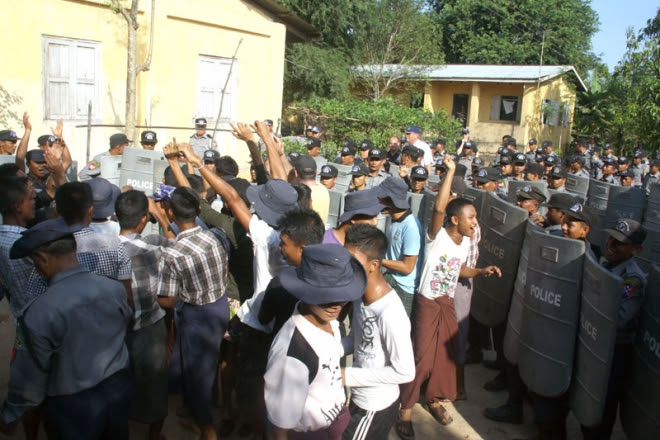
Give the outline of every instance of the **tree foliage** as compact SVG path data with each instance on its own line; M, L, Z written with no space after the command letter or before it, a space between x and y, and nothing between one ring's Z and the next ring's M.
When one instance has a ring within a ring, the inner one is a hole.
M591 87L589 92L578 94L575 130L585 134L593 134L608 142L615 144L624 153L630 153L635 147L640 146L648 150L660 150L660 140L658 136L660 129L660 9L655 17L647 21L647 26L636 34L630 29L628 33L626 53L611 75L600 69L597 87Z
M306 124L318 124L323 126L326 138L325 151L327 156L334 157L338 146L347 138L352 138L357 142L366 138L372 140L375 146L387 148L389 137L400 136L408 125L417 125L421 128L426 139L441 137L447 139L447 145L453 144L460 136L462 125L443 111L434 113L420 108L412 108L400 105L390 98L374 100L351 101L321 98L313 98L307 101L291 105L287 108L284 120L296 120L301 129Z
M324 38L322 42L289 45L286 52L287 66L285 76L284 102L298 101L316 97L347 99L351 96L351 86L356 85L370 97L378 99L390 88L400 81L387 79L378 74L356 77L353 73L353 66L368 64L380 65L394 63L406 65L436 63L442 59L436 39L437 34L434 22L424 8L424 0L320 0L316 1L302 0L277 0L284 6L323 32Z
M442 49L447 63L520 64L539 64L544 33L545 37L543 64L573 65L581 72L585 72L595 66L597 58L591 51L591 37L597 31L598 19L588 0L449 0L428 0L428 4L436 13L437 20L442 29Z

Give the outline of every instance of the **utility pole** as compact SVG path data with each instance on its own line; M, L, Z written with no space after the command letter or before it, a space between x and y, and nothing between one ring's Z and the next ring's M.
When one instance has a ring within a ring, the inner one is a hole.
M539 105L540 80L542 69L543 63L544 47L546 31L544 29L542 36L542 41L540 57L539 68L537 79L536 91L535 100L536 107L540 109L539 118L540 116L539 123L539 127L542 123L543 115L542 109L542 105ZM540 129L539 132L540 134Z

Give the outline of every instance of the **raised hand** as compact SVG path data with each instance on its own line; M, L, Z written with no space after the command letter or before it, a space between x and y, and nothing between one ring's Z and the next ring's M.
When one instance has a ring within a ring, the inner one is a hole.
M229 123L233 130L232 135L238 139L247 142L254 142L254 136L251 129L249 125L245 123L238 122L237 124Z
M266 142L267 139L272 137L269 126L264 123L263 121L257 120L258 121L255 121L253 125L251 125L252 129L258 134L258 136Z
M26 131L30 131L32 130L32 126L30 122L28 113L26 112L24 112L22 120L23 120L23 124Z
M64 120L61 119L57 120L56 125L55 127L51 127L51 131L55 137L60 138L62 138L63 128L63 121Z
M448 172L450 170L454 170L456 169L456 165L454 161L449 154L445 154L444 156L443 163L447 168Z

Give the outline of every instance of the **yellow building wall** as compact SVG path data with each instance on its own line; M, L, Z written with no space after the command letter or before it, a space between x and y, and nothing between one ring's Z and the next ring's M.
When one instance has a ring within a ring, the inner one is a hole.
M235 120L245 122L268 118L277 121L281 114L286 28L250 5L239 0L157 0L153 56L150 71L139 74L137 84L137 125L168 126L191 127L187 129L156 129L159 141L158 150L174 136L180 142L192 135L197 102L198 60L200 55L231 58L241 37L235 68L237 78ZM101 42L100 116L93 123L123 126L125 113L127 24L121 15L114 13L104 0L31 0L3 2L3 16L13 18L5 23L6 34L14 37L0 40L0 51L8 61L0 82L1 92L10 98L0 104L0 115L7 115L7 127L23 133L21 118L24 111L28 111L33 127L30 148L37 148L36 137L49 132L55 121L44 119L44 97L42 71L42 36L60 37ZM64 121L64 134L74 157L82 165L86 160L86 128L75 128L88 122L84 119ZM215 134L220 153L233 155L243 171L247 171L249 156L243 142L238 142L226 131ZM146 57L151 15L149 0L142 0L140 4L137 64ZM92 128L91 156L108 150L108 137L123 128ZM143 128L128 136L139 146L139 135Z
M442 109L451 114L454 94L469 94L468 119L467 126L470 130L472 139L480 146L480 151L494 153L501 144L502 135L510 135L516 138L520 150L525 150L528 139L535 138L540 142L544 140L552 140L555 145L560 145L564 148L569 144L575 103L575 93L564 77L557 77L540 85L538 97L536 83L463 82L453 81L438 81L430 82L426 89L425 98L425 107L435 111ZM498 121L490 120L491 101L494 95L511 95L520 97L520 121ZM570 109L569 126L540 125L540 112L544 98L568 104Z

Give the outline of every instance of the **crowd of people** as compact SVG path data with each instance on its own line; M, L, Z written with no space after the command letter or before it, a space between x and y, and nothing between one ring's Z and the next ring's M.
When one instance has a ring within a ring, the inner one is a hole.
M192 420L204 440L237 432L242 437L277 439L386 439L392 427L403 440L413 440L412 407L422 399L431 415L443 426L452 423L452 416L441 402L467 399L464 369L467 363L481 361L483 327L469 318L474 277L502 277L499 266L478 267L481 232L476 208L463 194L472 186L507 198L511 181L541 182L551 195L536 185L523 186L515 192L517 206L528 211L530 220L553 235L584 241L599 219L583 200L565 189L569 175L650 191L660 176L660 161L637 149L631 158L614 156L611 145L600 148L590 141L576 140L574 153L560 158L551 142L530 139L524 152L514 138L505 135L495 157L488 164L466 128L451 154L441 138L427 145L418 126L408 126L403 139L392 135L387 146L345 139L334 160L322 157L323 128L312 124L298 140L309 154L285 153L283 142L274 134L271 120L232 124L232 134L247 145L252 161L250 180L239 177L239 166L232 157L220 155L203 118L195 120L197 130L187 143L169 143L161 149L169 165L152 195L108 182L101 166L106 156L121 156L132 142L124 133L110 135L108 151L94 157L79 173L79 181L66 181L71 158L60 123L38 141L38 148L28 149L31 127L26 113L22 139L12 130L0 130L0 151L15 156L15 162L0 165L0 286L16 322L16 340L11 358L8 393L0 410L0 432L11 433L22 419L26 438L35 439L42 424L51 439L128 438L128 419L149 425L148 439L161 438L170 392L184 396L176 415ZM647 275L631 259L642 250L645 232L638 221L623 218L611 227L601 258L606 267L624 278L615 363L602 425L582 428L585 438L610 438ZM487 408L484 415L499 422L522 422L522 390L513 367L500 360L500 374L485 386L492 391L509 388L509 400L500 408ZM539 438L566 438L562 408L548 421L545 408L563 407L561 402L535 397ZM411 209L409 194L431 194L433 210L424 225ZM344 206L335 224L330 224L330 193L341 191ZM156 132L144 131L140 138L143 149L153 150L158 142ZM347 191L337 184L341 174L337 164L351 168ZM221 402L221 421L213 422L213 407Z

